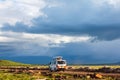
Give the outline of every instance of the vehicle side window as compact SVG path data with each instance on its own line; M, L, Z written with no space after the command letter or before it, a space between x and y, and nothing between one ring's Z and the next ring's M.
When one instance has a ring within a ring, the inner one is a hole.
M54 61L54 64L56 64L56 61Z
M50 64L51 66L53 63L53 61L51 61Z
M54 64L54 61L52 61L52 64Z

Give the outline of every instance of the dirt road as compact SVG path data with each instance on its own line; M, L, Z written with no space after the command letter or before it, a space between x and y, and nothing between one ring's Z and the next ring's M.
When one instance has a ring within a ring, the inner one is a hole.
M90 69L90 71L82 71L74 69L69 70L71 69L64 71L50 72L48 68L36 68L32 67L34 68L26 67L16 67L18 68L14 67L1 67L0 70L3 70L15 73L22 73L37 74L38 73L45 76L52 76L56 74L61 75L68 75L74 78L78 78L87 77L85 76L89 77L90 75L91 78L95 78L108 77L115 78L115 80L120 80L120 73L116 72L112 73L113 72L108 73L102 72L95 71L97 72L93 71L95 72L92 71L92 73Z

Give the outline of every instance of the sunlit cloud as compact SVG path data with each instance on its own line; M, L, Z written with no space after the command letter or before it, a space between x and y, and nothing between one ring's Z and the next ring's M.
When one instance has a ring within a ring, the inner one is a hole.
M50 46L56 45L57 46L63 44L69 43L84 42L89 41L93 39L95 39L89 36L67 36L63 35L51 34L38 34L24 33L20 33L14 32L8 31L10 32L1 32L0 35L0 42L22 42L26 41L24 42L38 43L40 45L49 47Z
M1 1L0 4L0 24L1 28L5 23L6 25L6 23L14 26L17 22L22 23L26 25L31 26L33 25L32 20L35 18L40 17L44 17L47 15L41 10L44 9L47 5L47 3L43 0L4 0L6 1Z
M1 0L0 3L0 46L1 58L4 54L5 57L11 54L10 56L54 56L59 55L66 56L70 56L68 59L71 61L83 62L90 63L97 63L112 62L119 61L120 53L119 49L120 47L120 14L120 0ZM71 56L74 58L74 60L71 59Z
M109 6L110 6L114 8L120 8L120 4L119 6L120 2L120 0L90 0L92 1L94 5L99 6L106 6L104 5Z

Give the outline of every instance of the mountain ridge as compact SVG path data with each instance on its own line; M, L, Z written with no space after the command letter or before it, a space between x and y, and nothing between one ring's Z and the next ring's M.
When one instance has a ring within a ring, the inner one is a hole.
M31 64L26 64L22 63L9 60L0 60L0 66L20 66L29 65Z

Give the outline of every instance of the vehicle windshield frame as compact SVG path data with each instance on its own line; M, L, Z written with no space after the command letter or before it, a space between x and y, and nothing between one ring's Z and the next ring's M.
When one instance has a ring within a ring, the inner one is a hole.
M61 61L57 61L57 64L66 64L66 61L60 60Z

